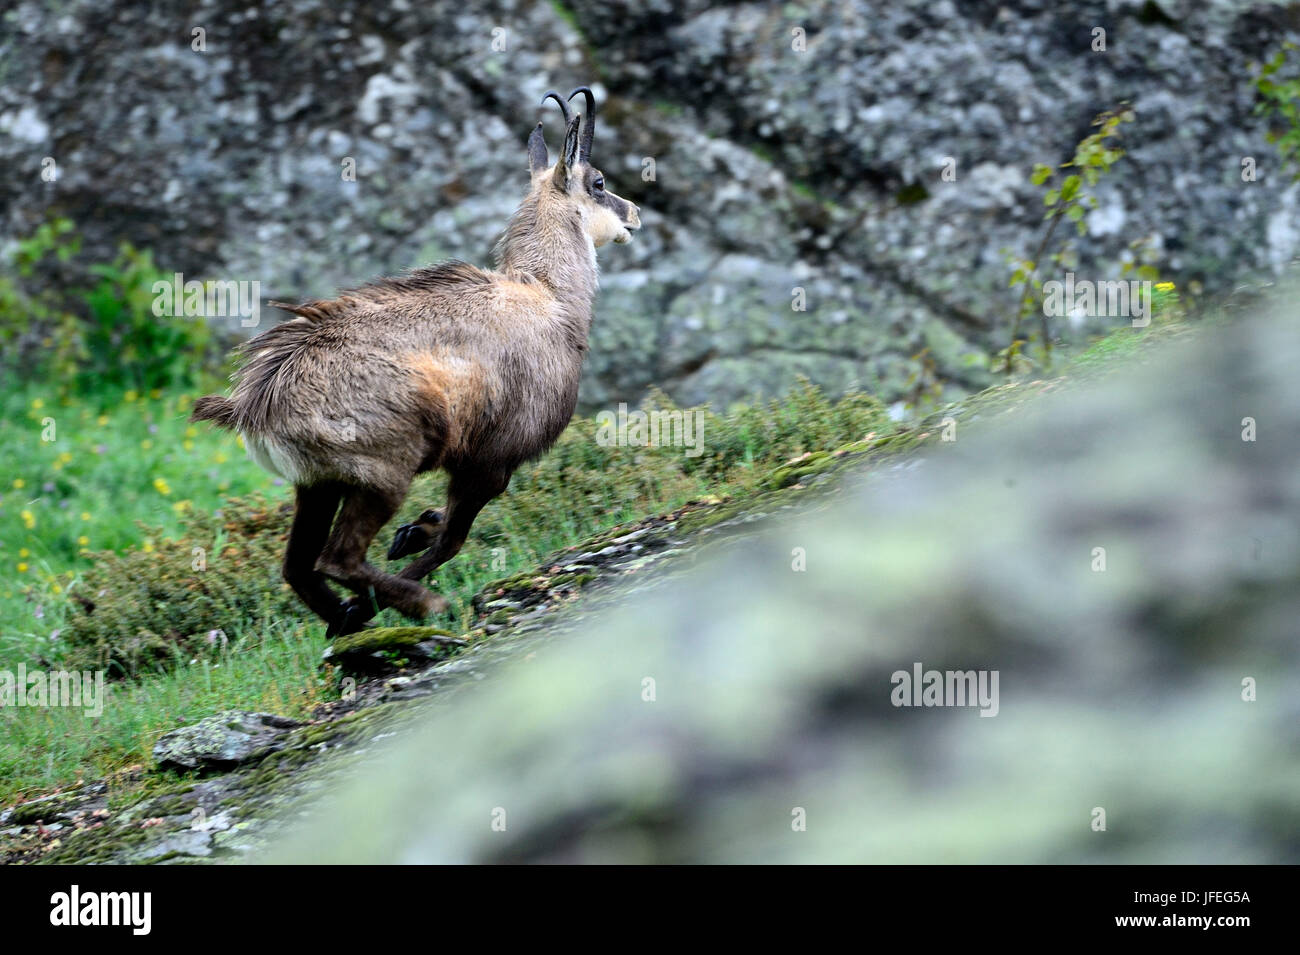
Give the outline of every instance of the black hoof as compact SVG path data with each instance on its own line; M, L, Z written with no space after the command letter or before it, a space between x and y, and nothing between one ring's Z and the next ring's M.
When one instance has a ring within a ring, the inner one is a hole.
M417 521L399 526L395 532L394 537L387 554L388 560L393 560L425 550L432 545L443 524L443 515L441 511L427 510L418 517Z
M365 629L374 612L370 601L362 601L355 597L345 602L327 629L326 638L330 639L358 632Z

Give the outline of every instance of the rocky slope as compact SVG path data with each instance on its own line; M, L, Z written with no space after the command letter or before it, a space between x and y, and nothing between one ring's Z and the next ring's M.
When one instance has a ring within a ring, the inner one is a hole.
M227 711L163 735L154 747L154 765L0 810L0 861L60 863L161 863L249 859L265 847L287 820L309 811L329 787L366 768L381 740L411 734L429 715L413 702L430 697L444 707L510 662L527 661L550 642L582 625L599 607L691 571L718 542L751 533L774 514L803 504L809 490L829 491L833 474L870 460L889 459L934 437L933 430L896 436L876 447L850 446L838 454L798 459L772 473L769 490L743 502L699 501L674 512L616 528L558 554L537 570L495 582L474 599L481 622L460 638L430 627L372 629L334 642L322 659L344 682L344 699L319 707L311 721L300 722L269 714ZM1009 398L992 394L984 400L991 406L1006 407Z
M871 441L786 463L748 500L708 501L608 531L478 595L479 625L460 637L411 628L373 632L331 647L330 663L357 682L304 726L257 714L223 714L158 744L158 763L205 769L198 775L148 770L0 813L0 850L9 861L598 861L1293 862L1300 856L1296 708L1300 677L1294 622L1300 609L1300 386L1293 372L1300 355L1293 289L1266 315L1183 335L1112 373L1006 385L951 408L881 446ZM893 706L896 673L925 669L997 672L1000 689L992 719L962 707Z
M1104 184L1078 272L1113 279L1131 241L1145 239L1167 275L1214 290L1274 272L1300 249L1300 189L1279 166L1254 107L1249 65L1300 34L1300 4L1188 0L841 3L830 0L778 5L688 0L375 4L289 0L265 9L225 0L125 2L22 0L0 18L0 161L12 174L0 180L3 232L23 236L52 211L73 217L102 261L123 238L156 250L160 264L189 276L260 281L266 298L318 296L376 275L454 255L481 262L526 185L523 143L544 90L595 82L603 106L596 155L616 187L644 207L646 227L633 245L604 253L605 281L582 398L587 409L636 400L654 383L685 404L784 390L798 371L834 391L855 383L887 399L900 395L923 347L958 387L982 384L962 354L1005 339L1008 298L1001 247L1032 251L1042 208L1026 177L1034 163L1064 161L1096 113L1128 98L1139 120L1126 130L1124 167ZM1257 160L1258 182L1241 181L1242 158ZM1107 30L1106 52L1092 51L1094 27ZM807 311L791 310L793 288L806 290ZM47 156L57 162L57 181L40 179ZM946 157L956 160L956 182L939 177Z

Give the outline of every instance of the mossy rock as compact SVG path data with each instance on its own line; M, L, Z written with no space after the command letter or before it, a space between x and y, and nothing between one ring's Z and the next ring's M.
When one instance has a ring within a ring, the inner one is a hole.
M832 454L825 452L812 452L774 469L763 482L764 487L771 490L777 490L801 483L804 478L823 473L832 467L835 460Z
M445 629L421 626L373 628L339 637L323 652L322 663L334 663L349 672L377 673L396 669L408 662L428 663L445 658L468 643Z
M299 721L272 714L231 710L202 719L198 723L168 732L159 738L153 749L153 755L159 768L175 768L184 770L229 769L239 764L257 759L274 750L286 732L301 725Z
M27 825L39 822L53 822L57 816L74 808L80 797L78 793L63 793L21 803L14 807L8 821L11 825Z

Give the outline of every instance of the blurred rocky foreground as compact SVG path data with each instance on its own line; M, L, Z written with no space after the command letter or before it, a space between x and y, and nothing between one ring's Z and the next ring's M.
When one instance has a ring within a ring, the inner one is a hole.
M360 771L264 858L298 862L1297 862L1300 852L1300 387L1296 289L1269 313L1200 333L1118 373L1041 398L995 421L957 420L956 438L820 497L690 567L577 616L571 633L517 643L513 658L481 667L472 686L428 710L411 733ZM898 708L890 704L893 672L925 669L998 671L1000 696L997 716L981 717L976 708ZM796 547L806 553L806 571L791 570ZM1255 441L1242 440L1244 418L1255 420ZM1258 688L1254 702L1242 699L1247 680Z
M1075 272L1113 280L1137 240L1167 277L1214 292L1271 276L1300 250L1300 187L1282 167L1256 106L1251 67L1300 35L1300 3L1236 0L806 2L777 4L697 0L286 0L256 5L240 0L16 0L0 18L0 234L18 239L52 214L68 215L85 235L88 261L109 261L122 239L154 250L160 267L195 278L261 282L263 298L296 301L451 256L485 264L493 241L527 188L524 139L541 117L557 149L557 111L537 107L546 90L593 84L601 104L594 158L615 190L641 205L645 227L630 246L602 253L603 287L581 399L587 410L636 401L654 384L685 405L785 391L801 372L832 393L856 385L890 402L904 392L923 348L953 395L988 383L970 359L1007 344L1012 300L1002 248L1030 257L1043 231L1041 191L1028 182L1033 164L1064 162L1098 113L1130 99L1138 118L1122 132L1127 155L1101 186ZM1256 161L1257 181L1241 180L1244 157ZM791 310L794 288L805 289L807 311ZM1093 51L1095 28L1106 30L1106 51ZM939 175L951 158L957 181Z

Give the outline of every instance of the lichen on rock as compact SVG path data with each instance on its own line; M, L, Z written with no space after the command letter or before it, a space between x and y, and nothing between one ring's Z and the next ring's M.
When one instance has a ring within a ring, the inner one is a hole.
M202 719L198 723L169 732L160 737L153 749L153 756L160 769L200 770L205 769L225 770L265 755L273 750L288 731L302 724L298 721L273 714L231 710Z

